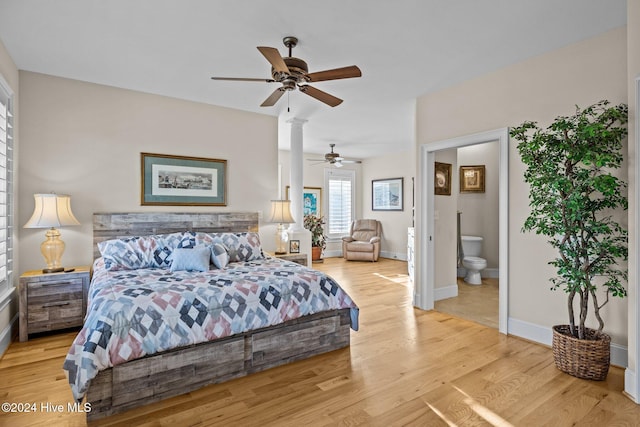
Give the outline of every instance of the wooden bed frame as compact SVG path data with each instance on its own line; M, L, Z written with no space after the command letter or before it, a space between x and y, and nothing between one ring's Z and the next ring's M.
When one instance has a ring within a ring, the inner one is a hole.
M280 324L217 340L163 352L127 362L100 372L92 381L86 395L86 402L91 404L91 411L86 414L88 422L97 419L195 390L209 384L218 383L319 354L346 347L350 345L350 309L340 309L314 314ZM99 256L97 242L119 237L168 233L181 231L232 232L258 231L258 213L219 212L213 213L94 213L94 257Z

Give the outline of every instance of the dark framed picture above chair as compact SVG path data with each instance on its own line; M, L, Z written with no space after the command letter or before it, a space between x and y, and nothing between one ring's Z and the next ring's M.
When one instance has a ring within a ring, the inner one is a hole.
M377 211L403 211L403 178L391 178L389 179L382 179L372 180L372 210Z

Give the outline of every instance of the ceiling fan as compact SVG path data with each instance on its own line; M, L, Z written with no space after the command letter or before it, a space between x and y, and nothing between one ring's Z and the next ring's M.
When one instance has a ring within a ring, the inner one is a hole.
M349 163L356 164L363 163L359 160L349 160L342 157L337 153L333 151L335 144L330 144L331 152L324 154L324 159L306 159L310 161L323 162L328 163L337 167L341 167L345 164Z
M288 36L283 39L284 44L289 50L289 56L281 57L279 52L276 48L259 46L257 48L272 65L271 73L272 79L221 77L210 77L214 80L251 81L273 83L281 83L281 87L277 88L260 106L264 107L273 106L286 91L298 89L302 92L332 107L338 106L343 100L307 84L313 82L359 77L362 75L360 70L356 65L316 72L309 74L307 63L303 60L292 56L292 48L297 45L298 39L292 36Z

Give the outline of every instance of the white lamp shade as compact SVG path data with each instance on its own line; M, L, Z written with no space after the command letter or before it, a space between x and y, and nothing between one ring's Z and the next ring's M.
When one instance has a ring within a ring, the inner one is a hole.
M294 223L295 221L292 216L290 208L291 200L271 200L271 213L270 222L283 224L286 223Z
M35 204L33 215L24 226L24 228L48 228L81 225L75 217L71 209L71 200L69 195L52 194L34 194Z

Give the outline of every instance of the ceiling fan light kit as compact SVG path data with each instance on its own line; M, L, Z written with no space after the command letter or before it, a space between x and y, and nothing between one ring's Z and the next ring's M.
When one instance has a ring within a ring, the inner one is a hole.
M358 77L362 75L361 70L355 65L312 73L308 73L308 65L304 60L292 56L292 49L298 44L298 39L292 36L288 36L283 39L284 46L288 48L288 57L282 57L276 48L261 46L256 47L271 65L271 79L224 77L210 77L214 80L243 81L275 83L280 83L281 87L277 88L260 106L265 107L273 106L282 96L285 92L297 89L301 92L314 98L332 107L342 104L343 100L309 85L308 82L317 82Z

